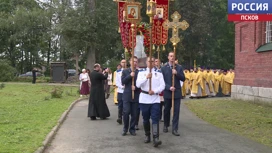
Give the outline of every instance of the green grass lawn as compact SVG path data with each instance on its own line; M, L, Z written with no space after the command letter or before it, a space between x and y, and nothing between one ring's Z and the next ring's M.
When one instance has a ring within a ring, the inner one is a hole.
M52 98L50 93L54 88L54 86L43 85L35 84L36 85L28 84L30 85L22 84L6 84L4 88L0 92L0 152L21 153L32 153L41 146L43 141L45 137L57 123L58 120L63 112L69 107L71 103L79 97L78 92L78 87L59 87L64 90L62 98Z
M247 102L235 100L227 99L221 99L217 98L215 99L209 99L189 100L185 103L191 111L193 111L197 116L206 121L218 127L223 128L240 135L244 136L261 143L268 146L272 147L272 107L259 105Z

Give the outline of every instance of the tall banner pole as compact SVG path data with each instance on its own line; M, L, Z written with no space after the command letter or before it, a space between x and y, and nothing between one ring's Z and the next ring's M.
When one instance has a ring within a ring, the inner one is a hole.
M174 114L174 91L172 91L172 106L173 106L172 110L172 114ZM177 44L175 43L173 43L174 51L174 62L176 59L176 48ZM173 88L175 84L175 76L176 75L172 74L172 84ZM173 64L173 69L175 69L175 61Z
M141 3L137 2L134 1L136 0L129 0L131 1L127 1L124 5L124 14L123 14L126 21L127 22L131 23L130 27L131 33L129 34L131 39L129 39L129 46L131 49L131 58L132 62L131 67L131 71L133 72L135 71L134 66L134 51L136 44L136 33L135 35L137 28L137 23L139 23L140 22L142 18L141 19L141 14L140 14L142 6L141 7ZM132 86L135 86L134 80L135 78L133 75L132 80ZM134 92L132 89L132 99L134 99Z
M131 26L132 36L132 48L131 55L132 53L131 58L131 60L130 58L132 65L131 63L131 68L132 72L136 71L134 69L134 46L133 48L134 44L134 30L135 26L132 22ZM134 76L132 76L132 86L134 86ZM134 99L134 92L132 89L132 99Z
M153 18L156 13L156 2L152 0L147 0L147 7L146 14L149 16L150 20L150 41L149 56L149 64L150 62L149 73L153 72L152 71L152 59L151 61L152 55L152 38L153 38L152 34ZM153 83L151 82L152 78L150 78L149 81L149 91L151 91L152 87L151 85Z

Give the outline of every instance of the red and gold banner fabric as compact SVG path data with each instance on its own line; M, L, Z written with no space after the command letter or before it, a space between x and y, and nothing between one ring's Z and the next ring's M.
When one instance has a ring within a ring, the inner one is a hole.
M123 46L124 48L128 48L129 50L129 52L132 47L132 36L131 23L127 21L125 21L125 15L124 11L126 10L125 6L126 2L118 2L118 19L120 30L121 37ZM139 24L135 25L134 32L134 48L136 45L136 35L140 35L138 34L144 35L144 45L145 47L149 47L150 45L150 37L148 27L149 29L148 24L141 22L143 23L137 23Z
M118 2L118 19L120 30L121 37L123 46L125 47L123 48L129 48L129 41L130 29L131 23L127 22L125 22L124 16L125 6L125 2Z
M167 44L168 36L168 29L163 28L162 24L163 24L164 21L168 19L169 5L169 0L157 0L156 11L156 15L154 17L152 29L152 44L159 45L165 45Z

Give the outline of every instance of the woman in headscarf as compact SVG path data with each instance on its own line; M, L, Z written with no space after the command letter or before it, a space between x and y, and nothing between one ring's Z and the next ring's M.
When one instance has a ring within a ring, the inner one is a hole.
M88 73L87 74L85 69L83 69L82 72L79 77L80 83L80 97L82 97L82 95L86 95L86 96L90 93L89 86L90 79Z

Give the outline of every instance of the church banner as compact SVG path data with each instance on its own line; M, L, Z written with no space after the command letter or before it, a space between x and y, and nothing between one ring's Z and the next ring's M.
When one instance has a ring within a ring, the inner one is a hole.
M129 48L129 42L130 28L131 24L130 23L125 21L125 6L126 2L118 2L118 19L120 30L121 37L123 46L125 48Z
M157 0L156 13L156 15L154 17L152 29L152 44L159 45L165 45L167 44L168 36L168 29L165 29L162 25L164 21L168 19L169 13L169 0Z

